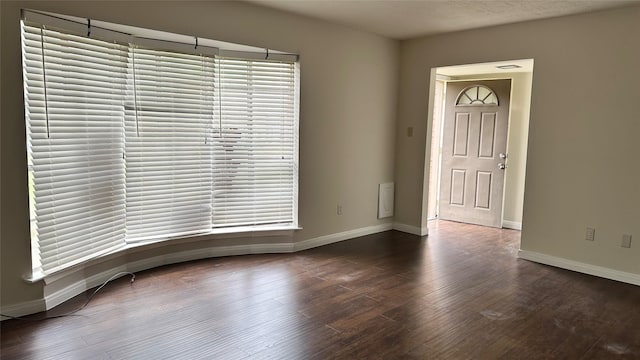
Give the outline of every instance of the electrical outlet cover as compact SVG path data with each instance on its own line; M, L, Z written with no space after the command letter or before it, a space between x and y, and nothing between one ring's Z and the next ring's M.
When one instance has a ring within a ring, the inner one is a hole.
M587 227L586 229L585 240L590 241L594 241L595 239L595 228Z

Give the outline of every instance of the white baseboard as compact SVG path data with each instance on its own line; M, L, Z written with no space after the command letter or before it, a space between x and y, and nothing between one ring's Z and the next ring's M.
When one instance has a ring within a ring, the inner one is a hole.
M5 306L0 307L0 313L16 317L23 316L40 312L45 311L46 307L44 299L36 299L38 300L33 300L16 304ZM5 317L0 317L0 320L5 320L10 319Z
M405 224L399 223L393 223L393 229L399 231L412 234L419 236L427 236L428 234L428 229L426 226L423 232L421 228Z
M245 245L220 246L208 248L189 250L152 257L132 262L112 268L75 282L50 294L46 294L46 285L44 298L28 302L2 307L2 313L13 316L22 316L48 310L80 294L85 291L101 284L115 274L122 272L138 272L152 268L170 264L207 258L237 255L279 253L287 253L304 250L371 234L391 230L392 224L388 223L346 231L306 240L296 243L251 244ZM63 281L65 276L57 277L54 281Z
M387 223L342 232L318 237L301 241L294 244L293 251L300 251L333 243L350 239L371 234L392 230L392 223Z
M640 285L640 274L631 273L612 269L580 262L536 252L524 250L519 250L518 255L519 258L560 268L596 276L635 285Z
M503 220L503 225L502 223L503 228L505 228L517 230L522 230L522 223L520 222L511 221L507 220Z
M48 310L56 306L57 306L71 298L80 294L85 291L101 284L110 277L119 272L128 271L126 265L122 265L94 275L76 282L60 290L44 296L45 310ZM46 284L45 286L45 292L46 290Z
M227 246L198 249L184 251L152 257L128 263L91 276L81 281L76 282L45 297L46 309L50 309L85 291L101 284L115 274L122 272L138 272L160 266L183 262L208 258L238 255L277 253L285 253L292 252L293 246L289 243L275 243L273 244L258 244Z

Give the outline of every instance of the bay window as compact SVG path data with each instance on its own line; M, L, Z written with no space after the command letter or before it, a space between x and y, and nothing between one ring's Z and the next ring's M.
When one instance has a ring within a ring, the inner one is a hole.
M22 22L23 66L27 152L30 180L30 206L35 218L32 222L33 272L46 275L102 255L123 249L135 242L163 240L222 231L259 230L297 226L299 72L297 58L282 56L277 61L217 49L213 51L156 48L132 36L129 42L99 39L62 28L29 21Z

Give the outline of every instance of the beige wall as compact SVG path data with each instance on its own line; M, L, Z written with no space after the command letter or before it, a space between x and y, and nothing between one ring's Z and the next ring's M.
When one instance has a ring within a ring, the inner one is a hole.
M394 180L394 143L399 46L397 42L377 36L316 20L238 2L136 1L121 2L71 1L14 2L2 1L1 5L1 200L1 302L3 306L40 299L43 295L42 284L28 285L21 278L30 271L25 134L23 112L19 32L20 7L41 10L178 33L298 53L301 57L300 167L299 214L300 224L304 229L295 233L294 238L297 242L340 232L388 223L391 219L377 220L377 184ZM191 243L129 255L133 260L199 247ZM87 277L101 270L126 262L128 258L119 258L88 268L80 276ZM247 244L272 241L252 238L235 239L232 244ZM343 215L336 216L336 204L343 205ZM211 246L211 241L203 241L202 246Z
M514 224L521 224L523 207L526 166L526 157L530 112L532 73L514 73L488 74L451 77L455 80L489 79L508 78L512 80L507 152L508 158L505 176L503 220Z
M30 268L25 145L18 24L20 7L43 10L275 49L301 53L300 223L305 229L294 234L296 242L334 233L387 223L391 219L376 220L377 183L396 181L395 222L419 227L426 217L425 159L430 158L427 137L430 69L434 67L512 59L535 58L535 79L533 83L521 248L640 275L640 245L625 250L619 247L622 232L640 236L639 150L635 143L640 135L640 122L636 102L640 73L636 68L640 52L633 35L640 33L640 7L481 29L404 41L400 43L316 20L236 2L78 2L1 2L1 110L0 117L1 162L0 301L3 306L41 299L45 293L41 284L29 285L21 280ZM251 237L221 241L208 240L134 252L85 269L79 279L127 262L215 245L246 244L281 241ZM596 242L584 242L584 226L596 227ZM336 216L336 204L343 205L343 216ZM405 129L413 126L414 135L407 138Z
M410 142L402 138L397 130L396 163L396 221L419 226L425 213L421 202L425 160L428 156L427 127L430 68L443 66L504 60L534 58L535 64L530 121L523 217L522 249L640 275L640 246L635 243L631 249L621 249L620 244L622 232L634 234L637 240L640 232L640 154L637 142L640 135L640 118L636 101L640 76L637 64L640 52L633 35L640 33L640 6L616 10L508 25L402 41L401 52L398 130L413 126L417 133ZM585 226L596 227L596 242L583 241Z

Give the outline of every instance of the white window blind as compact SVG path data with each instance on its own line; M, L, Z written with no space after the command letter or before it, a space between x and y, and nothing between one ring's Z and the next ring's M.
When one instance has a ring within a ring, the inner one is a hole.
M213 227L270 224L292 224L296 222L297 205L298 117L298 102L297 63L225 58L217 57L216 62L216 110L217 118L213 128L215 139L213 150Z
M145 40L146 47L94 39L44 25L22 23L25 108L27 131L30 197L32 228L33 268L35 274L48 274L119 249L137 241L158 241L196 234L204 234L235 227L250 226L273 229L273 225L297 226L299 69L294 57L280 54L277 60L240 59L211 56L211 48L204 49L210 56L195 54L196 49L182 44L176 47L169 42ZM55 25L72 21L55 18ZM157 42L165 50L151 49ZM117 33L120 40L127 34Z
M126 47L45 29L38 26L24 26L22 31L25 105L29 162L33 180L31 194L35 211L37 231L34 245L40 258L33 262L35 271L51 272L123 246L125 237L125 193L123 155L123 131L122 124L124 117L123 100L126 71Z
M129 47L129 56L126 116L126 185L127 241L208 232L211 228L211 138L211 128L213 121L213 58L202 56Z

